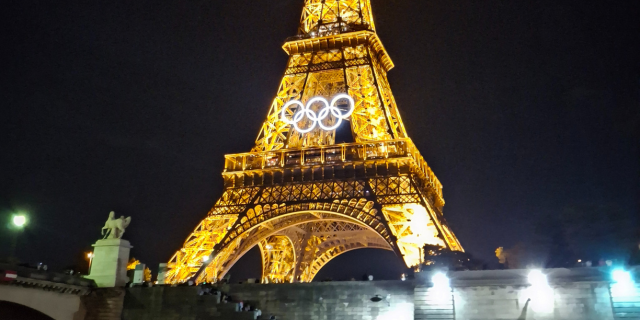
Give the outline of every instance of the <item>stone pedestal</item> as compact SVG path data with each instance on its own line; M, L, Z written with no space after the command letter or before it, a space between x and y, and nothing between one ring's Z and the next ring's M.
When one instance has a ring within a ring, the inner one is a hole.
M157 279L157 284L165 284L166 275L168 271L168 264L166 263L160 263L159 266L158 274Z
M146 267L146 265L142 263L139 264L135 266L135 268L132 283L135 284L142 284L145 280L144 276L144 272Z
M89 276L85 277L95 281L98 287L119 287L123 286L128 282L127 271L127 265L129 258L129 254L132 247L127 240L119 239L105 239L97 241L94 245L94 255Z

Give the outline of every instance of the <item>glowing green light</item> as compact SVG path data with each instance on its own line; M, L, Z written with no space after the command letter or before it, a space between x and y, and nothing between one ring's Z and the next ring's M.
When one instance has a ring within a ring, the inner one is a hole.
M18 215L14 215L12 221L15 226L20 228L22 227L26 224L27 220L25 215L20 214Z

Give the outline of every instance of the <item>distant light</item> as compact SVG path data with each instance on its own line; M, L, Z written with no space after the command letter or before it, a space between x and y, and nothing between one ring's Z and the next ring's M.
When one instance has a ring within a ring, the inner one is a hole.
M612 278L614 282L622 284L627 284L632 282L633 281L630 272L621 269L617 269L612 272Z
M533 270L529 273L528 278L528 280L531 285L548 285L548 280L546 275L544 274L539 270Z
M583 261L580 259L577 260L578 264L579 263Z
M23 227L26 223L27 222L26 217L25 215L20 214L18 215L14 215L12 219L13 224L17 227Z
M438 272L433 275L431 280L434 285L434 287L439 287L441 288L450 286L450 281L448 277L443 273L442 272Z
M404 281L406 280L406 274L403 273L401 276L401 280Z
M209 256L205 256L202 258L203 262L207 262L209 260Z
M268 244L264 247L268 250L272 250L273 248L274 247L270 244Z
M87 254L88 259L89 258L92 258L93 257L93 253L91 252Z

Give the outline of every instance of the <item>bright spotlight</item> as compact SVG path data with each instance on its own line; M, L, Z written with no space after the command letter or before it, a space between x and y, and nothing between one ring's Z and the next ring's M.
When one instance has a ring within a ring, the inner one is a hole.
M612 278L614 282L622 284L627 284L632 282L632 280L631 273L627 271L621 269L617 269L612 272Z
M432 277L432 282L435 288L436 287L449 287L450 285L450 281L448 277L443 273L441 272L436 272Z
M611 286L611 293L612 297L628 297L637 295L637 290L632 277L631 273L622 269L615 269L612 273L612 277L613 283Z
M12 221L15 226L20 228L24 226L26 224L27 220L26 221L26 216L21 214L19 214L13 216Z
M554 290L549 285L547 276L540 270L531 270L528 275L528 282L530 283L530 287L526 291L531 301L531 307L535 312L544 313L551 313L554 309Z
M528 280L531 285L547 285L548 283L547 276L544 274L539 270L533 270L529 273L528 278Z
M203 262L207 262L209 260L209 256L204 256L202 259Z

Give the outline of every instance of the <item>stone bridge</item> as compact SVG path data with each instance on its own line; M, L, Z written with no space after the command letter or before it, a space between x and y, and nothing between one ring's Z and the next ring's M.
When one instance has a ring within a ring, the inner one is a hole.
M73 276L37 270L36 269L2 264L0 268L0 319L22 319L26 317L35 320L46 319L67 320L83 320L86 314L81 298L90 294L93 281Z

